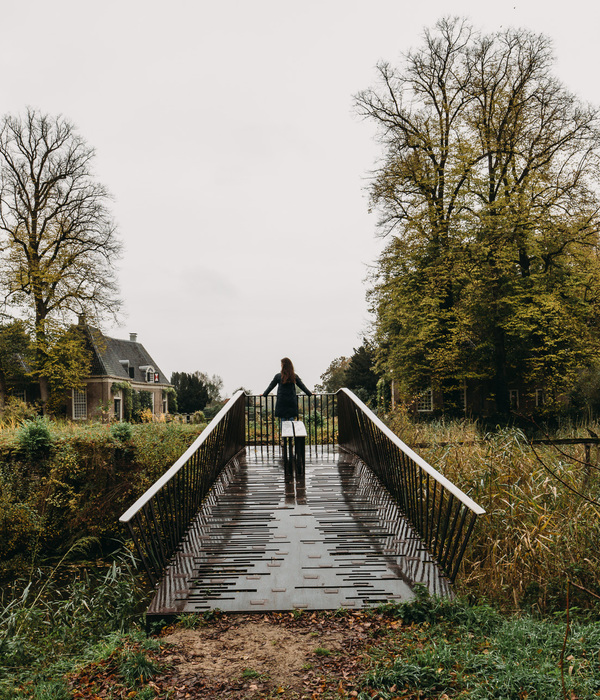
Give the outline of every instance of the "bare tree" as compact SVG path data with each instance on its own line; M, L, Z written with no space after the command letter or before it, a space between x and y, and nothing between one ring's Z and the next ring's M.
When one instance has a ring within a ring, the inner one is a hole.
M73 314L84 314L91 319L114 316L120 307L113 264L120 254L121 247L107 204L110 196L104 186L95 181L90 168L95 152L78 134L74 126L61 116L53 117L29 109L24 117L6 115L0 124L0 228L2 256L0 260L5 307L27 309L29 318L34 322L38 367L42 367L51 321L63 321ZM40 377L40 390L43 405L48 400L48 387L44 377Z

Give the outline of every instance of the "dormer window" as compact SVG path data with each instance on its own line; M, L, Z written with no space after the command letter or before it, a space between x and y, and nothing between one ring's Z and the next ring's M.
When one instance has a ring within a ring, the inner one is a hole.
M140 371L145 374L145 379L147 383L155 383L156 379L155 378L156 376L154 367L149 365L147 366L140 366Z

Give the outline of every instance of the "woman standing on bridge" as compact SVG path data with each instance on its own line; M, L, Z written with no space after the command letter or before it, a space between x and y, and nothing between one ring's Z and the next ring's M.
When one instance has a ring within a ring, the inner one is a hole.
M306 387L298 375L295 373L293 365L289 358L285 357L281 361L281 372L277 373L263 394L266 397L273 388L278 384L277 396L275 410L275 415L283 421L290 420L296 420L298 416L298 402L296 392L296 385L307 395L311 396L312 392Z

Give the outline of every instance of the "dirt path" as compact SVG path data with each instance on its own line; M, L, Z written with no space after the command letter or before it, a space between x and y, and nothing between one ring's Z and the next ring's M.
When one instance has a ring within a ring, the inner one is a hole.
M358 696L357 679L370 663L364 651L389 627L390 621L358 612L337 616L333 613L304 614L280 613L265 615L222 615L208 622L199 621L198 627L186 628L179 625L166 628L158 638L161 650L149 654L161 670L143 685L143 689L132 695L130 686L121 688L114 682L118 677L118 664L107 661L88 667L70 683L75 698L81 699L154 697L160 699L180 700L194 698L209 700L257 700L263 698L277 698L293 700Z

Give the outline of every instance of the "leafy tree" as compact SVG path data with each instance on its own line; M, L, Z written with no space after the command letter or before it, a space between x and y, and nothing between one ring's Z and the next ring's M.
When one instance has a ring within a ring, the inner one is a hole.
M26 332L24 324L20 321L14 321L0 327L0 415L3 413L9 384L26 381L26 366L23 361L29 351L30 339Z
M321 383L315 385L315 390L321 392L330 393L334 393L341 388L346 386L346 373L350 360L348 357L340 356L332 361L329 366L321 376Z
M81 390L85 389L85 379L91 374L91 356L80 326L71 326L57 332L43 349L43 363L36 369L36 373L45 377L49 389L47 404L48 412L57 413L65 408L67 395L72 389ZM46 333L45 340L50 340Z
M351 390L366 403L375 403L377 396L377 388L379 377L375 370L375 352L373 347L366 340L358 349L354 349L354 352L348 363L346 371L346 387Z
M206 387L208 394L208 403L220 402L222 397L221 396L224 384L223 379L218 375L214 374L211 376L202 372L196 371L194 374L203 382Z
M349 358L342 356L333 360L327 369L321 376L321 383L315 386L315 390L334 393L343 387L350 389L364 402L373 404L377 396L378 375L375 370L376 354L371 344L365 340L359 348L354 350L353 355Z
M68 315L85 313L88 318L97 320L106 315L114 315L119 308L114 263L120 252L114 224L107 208L108 194L105 188L94 180L91 168L94 152L77 133L73 125L61 117L54 118L31 109L22 117L6 115L0 125L0 234L3 238L0 265L6 308L27 308L35 326L36 357L42 403L49 399L49 380L40 370L45 364L51 322L64 321Z
M444 19L426 33L423 47L406 55L401 70L382 62L378 68L380 85L357 95L357 111L377 123L384 156L370 184L372 206L380 212L379 231L391 238L379 262L370 297L375 315L380 368L390 373L407 395L432 384L442 391L448 405L465 378L488 382L500 413L508 410L508 382L514 378L531 385L543 382L555 397L568 386L580 366L587 364L598 350L600 283L598 254L599 204L595 183L598 173L598 110L582 104L551 74L552 58L549 39L527 31L511 29L483 36L464 21Z

